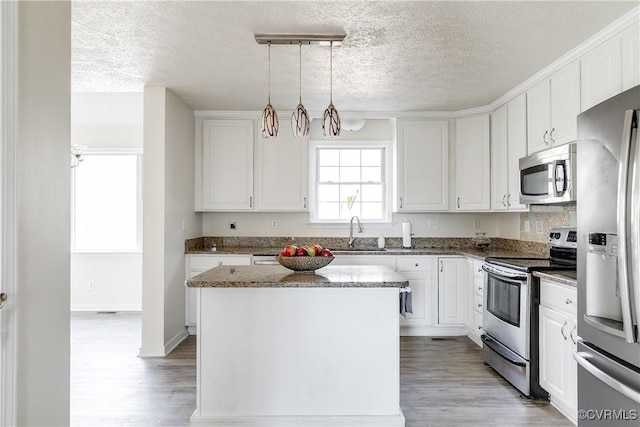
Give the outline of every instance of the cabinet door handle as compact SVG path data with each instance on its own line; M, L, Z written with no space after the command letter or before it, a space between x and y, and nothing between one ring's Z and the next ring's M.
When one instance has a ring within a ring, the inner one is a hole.
M303 208L307 208L307 197L304 197L303 200Z
M440 272L443 272L443 261L440 261Z
M565 341L566 339L567 341L567 337L564 332L564 327L567 326L568 322L566 320L561 328L561 331L560 331Z
M400 206L399 206L402 210L403 206L403 199L404 198L400 197Z
M567 298L565 302L565 304L569 305L572 304L572 300L568 298Z
M480 330L482 330L482 326L478 325L477 328Z
M507 207L510 207L510 197L511 197L509 193L507 196Z
M553 144L555 144L555 141L552 135L555 130L555 128L552 128L552 129L549 135L550 139L550 143Z
M546 144L544 145L549 145L549 142L547 140L548 130L546 130L543 136L543 142Z
M573 333L576 329L576 325L574 323L572 330L571 328L570 334L569 334L572 341L574 345L577 344L577 340L574 338Z
M219 261L218 264L220 266L223 264L222 261Z
M249 207L252 208L253 206L253 199L252 195L249 199Z
M457 197L457 208L460 208L460 197Z
M478 288L479 291L482 291L483 289L482 285L481 287L480 285Z
M481 308L482 306L483 305L479 303L477 304L478 308Z
M415 267L418 267L419 265L419 263L415 263Z
M503 195L502 202L503 206L506 207L507 207L506 201L507 195L505 195L507 194Z

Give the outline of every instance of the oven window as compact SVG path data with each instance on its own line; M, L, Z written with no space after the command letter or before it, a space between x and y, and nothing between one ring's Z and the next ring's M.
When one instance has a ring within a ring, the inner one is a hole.
M543 165L535 166L521 171L521 192L523 195L542 196L549 194L549 186L548 165Z
M517 327L520 327L520 301L521 283L502 280L498 277L488 274L487 299L487 309L491 314L508 323Z

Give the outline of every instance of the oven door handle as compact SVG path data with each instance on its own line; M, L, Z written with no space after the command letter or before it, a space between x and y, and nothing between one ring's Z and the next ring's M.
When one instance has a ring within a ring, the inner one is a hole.
M484 344L508 362L514 365L522 367L526 367L526 362L525 362L519 358L515 357L515 354L511 354L512 352L499 344L499 343L489 336L484 334L480 337Z
M510 274L501 270L494 269L486 264L482 264L482 270L492 275L499 277L501 280L514 283L519 283L527 281L527 276L519 274Z

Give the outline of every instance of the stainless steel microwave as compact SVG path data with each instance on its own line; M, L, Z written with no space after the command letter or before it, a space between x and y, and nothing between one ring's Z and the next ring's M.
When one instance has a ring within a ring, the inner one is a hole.
M576 193L576 143L571 143L538 152L519 160L520 178L520 203L527 204L547 204L566 203L575 201Z

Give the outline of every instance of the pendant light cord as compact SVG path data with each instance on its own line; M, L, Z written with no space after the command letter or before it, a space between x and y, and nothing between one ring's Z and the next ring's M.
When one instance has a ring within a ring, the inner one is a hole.
M332 104L332 53L333 41L331 41L330 44L330 104Z
M301 104L301 81L302 71L301 66L302 68L301 55L301 51L302 43L300 40L299 45L299 104Z
M271 56L270 54L271 42L268 42L268 104L270 104L270 64Z

